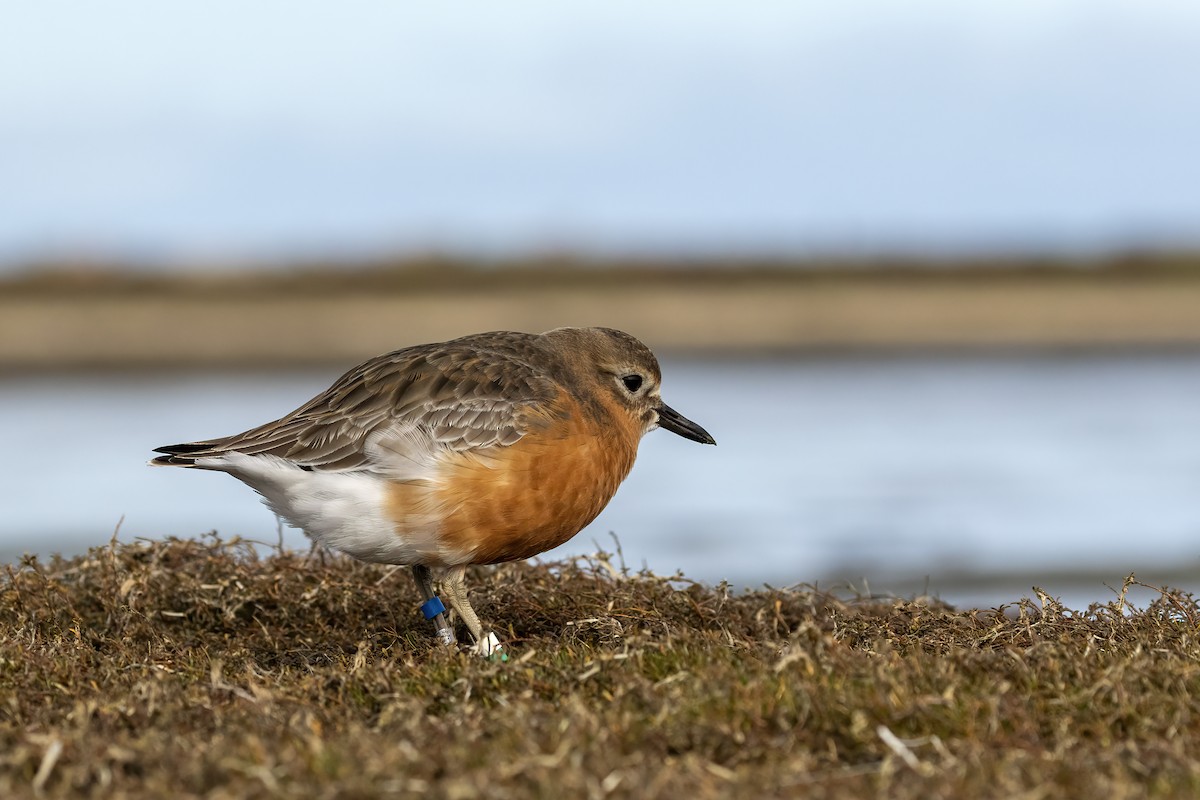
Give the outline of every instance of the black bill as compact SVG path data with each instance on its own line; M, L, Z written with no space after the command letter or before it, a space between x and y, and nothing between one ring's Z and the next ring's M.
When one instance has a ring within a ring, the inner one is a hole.
M716 445L715 440L706 430L696 423L684 417L665 404L657 408L660 427L698 443Z

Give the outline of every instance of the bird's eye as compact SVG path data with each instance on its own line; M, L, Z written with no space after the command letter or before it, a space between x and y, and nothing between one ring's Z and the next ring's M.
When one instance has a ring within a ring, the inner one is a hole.
M636 393L641 387L643 383L643 378L639 375L635 374L631 374L622 377L621 380L626 389L631 393Z

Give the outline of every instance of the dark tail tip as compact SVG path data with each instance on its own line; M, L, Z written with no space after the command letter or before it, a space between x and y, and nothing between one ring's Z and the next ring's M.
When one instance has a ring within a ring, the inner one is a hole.
M162 446L154 449L153 452L171 455L181 455L200 452L211 448L210 443L182 443L180 444Z
M166 454L150 460L150 465L157 466L180 466L187 467L195 465L195 458L188 455L201 452L210 449L211 445L204 443L183 443L155 448L153 452Z

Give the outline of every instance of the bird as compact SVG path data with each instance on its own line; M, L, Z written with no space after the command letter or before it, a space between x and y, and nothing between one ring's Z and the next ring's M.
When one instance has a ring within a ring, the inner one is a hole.
M485 656L503 655L499 637L485 629L466 596L466 567L522 560L554 548L572 538L602 511L632 469L641 437L659 427L701 444L717 444L708 431L662 402L660 365L651 350L633 335L607 327L561 327L538 334L499 330L397 349L354 366L319 395L278 419L230 436L158 447L150 464L225 472L253 488L279 517L320 544L366 562L410 566L423 599L420 612L433 623L435 640L449 646L458 642L435 582L469 631L472 651Z

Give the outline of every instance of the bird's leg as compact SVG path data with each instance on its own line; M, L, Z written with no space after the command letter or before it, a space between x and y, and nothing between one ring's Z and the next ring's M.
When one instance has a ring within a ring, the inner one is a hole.
M468 601L464 582L466 569L463 565L446 569L442 579L442 588L451 605L463 620L475 642L472 650L482 656L491 656L500 652L503 647L494 632L489 631L485 636L479 618Z
M450 604L460 616L467 627L473 639L477 642L482 640L482 626L477 616L466 597L465 584L465 567L459 566L445 570L442 580L442 587Z
M425 600L421 607L422 612L426 618L434 623L436 630L435 636L440 643L448 646L456 643L456 637L446 618L445 609L433 589L433 583L430 569L423 565L417 564L412 567L414 577Z
M311 566L316 565L323 568L326 566L326 555L329 551L318 541L312 538L309 552L305 558L305 566Z

